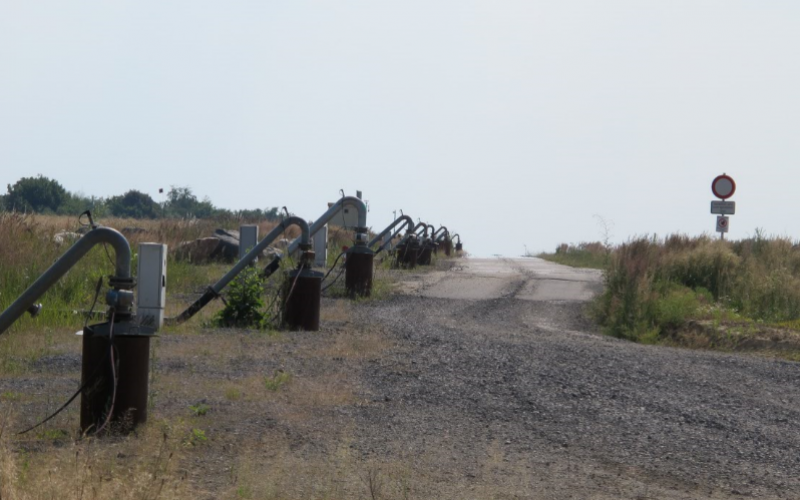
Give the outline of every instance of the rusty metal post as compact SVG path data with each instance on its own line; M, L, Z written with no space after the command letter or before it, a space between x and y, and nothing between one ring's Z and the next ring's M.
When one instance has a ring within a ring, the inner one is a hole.
M359 296L369 296L371 292L373 277L373 268L374 252L365 245L357 243L348 253L345 265L345 284L348 295L352 297Z
M109 422L105 429L114 432L128 433L147 420L150 342L150 335L124 335L124 322L113 325L121 331L110 336L110 323L103 323L85 328L83 332L83 350L81 376L82 384L86 385L81 397L80 428L82 433L95 433Z
M408 269L412 269L416 267L418 263L418 258L420 250L420 244L418 238L409 238L402 246L398 246L396 258L399 267L403 267Z
M283 295L285 299L283 318L283 325L290 330L319 331L321 286L323 273L307 269L297 269L288 273L287 279L284 283ZM294 284L293 291L289 294Z
M318 331L320 318L321 286L324 274L311 269L315 260L315 252L311 251L309 246L305 244L298 268L288 273L282 291L284 305L282 322L285 327L292 330Z
M421 265L430 265L432 261L432 256L433 250L435 246L432 242L424 241L421 245L417 259L417 263Z

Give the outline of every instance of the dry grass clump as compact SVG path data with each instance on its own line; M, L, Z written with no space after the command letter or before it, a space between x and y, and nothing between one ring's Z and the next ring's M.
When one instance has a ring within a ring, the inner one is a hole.
M137 435L124 438L97 440L89 438L75 441L67 436L46 434L26 440L12 439L10 431L14 418L7 411L0 422L0 498L7 500L73 499L77 500L126 499L161 499L188 498L188 486L179 470L180 457L183 452L181 435L188 430L165 422L148 425L140 429ZM47 447L48 453L37 452L42 447Z

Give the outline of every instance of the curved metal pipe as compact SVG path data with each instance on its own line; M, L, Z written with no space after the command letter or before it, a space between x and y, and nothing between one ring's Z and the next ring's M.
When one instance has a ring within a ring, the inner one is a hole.
M427 236L428 226L428 224L423 222L418 222L420 223L416 224L412 230L412 234L413 233L417 234L419 229L424 229L424 236Z
M459 244L461 243L460 236L457 232L456 234L452 235L451 239L458 238L458 239L457 243Z
M444 234L449 234L447 227L442 225L439 229L436 230L432 237L435 241L436 240L439 238L437 236L443 228L445 232Z
M381 251L386 250L392 251L398 246L405 243L413 236L415 236L412 230L407 230L406 234L395 244L390 243L401 233L402 229L398 229L393 233L391 238L388 243L381 246L376 252L377 253Z
M301 236L295 240L298 246L305 248L311 248L310 240L311 234L307 221L295 216L290 216L283 220L274 228L254 247L234 265L232 269L206 291L202 296L178 316L173 319L174 323L180 324L189 319L213 299L246 267L272 242L291 225L298 225L301 229Z
M310 237L315 234L336 215L339 210L349 206L355 207L358 212L358 226L355 231L358 233L366 233L367 229L367 208L365 203L359 198L350 196L345 196L335 203L312 224L309 229ZM264 268L263 277L270 277L279 267L279 263L283 256L277 256ZM299 238L292 241L286 249L285 254L290 255L302 244Z
M83 236L60 258L49 268L13 303L0 315L0 335L4 332L50 288L65 274L94 246L101 243L109 243L114 249L116 258L115 269L115 278L126 280L131 279L131 252L129 243L123 235L114 229L106 227L96 227Z
M373 238L367 245L370 248L377 243L382 240L382 238L391 232L393 228L402 222L405 222L408 230L410 230L414 225L413 219L409 215L404 215L397 219L396 219L380 233Z

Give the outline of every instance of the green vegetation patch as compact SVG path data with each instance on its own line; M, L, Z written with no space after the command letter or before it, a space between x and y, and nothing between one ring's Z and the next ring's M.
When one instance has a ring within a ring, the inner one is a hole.
M611 249L605 244L598 242L582 243L578 245L573 245L565 244L559 245L554 253L541 253L535 256L545 260L556 263L573 267L584 268L603 269L607 267L610 261ZM531 255L526 253L526 257Z
M595 317L609 335L641 342L666 342L684 345L732 349L751 347L764 348L780 344L779 351L800 350L800 342L784 335L777 337L774 330L778 328L797 330L800 322L800 248L786 238L766 238L758 230L755 237L733 242L712 239L706 236L691 238L681 235L673 235L662 240L655 238L637 238L617 247L610 254L604 275L605 290L596 300L592 308Z

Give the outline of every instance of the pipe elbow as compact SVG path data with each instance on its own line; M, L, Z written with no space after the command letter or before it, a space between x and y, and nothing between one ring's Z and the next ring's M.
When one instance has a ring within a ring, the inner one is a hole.
M342 208L349 206L355 207L358 213L358 226L361 228L367 228L367 209L366 205L364 201L356 197L351 196L347 196L342 198L339 202Z
M99 243L105 243L109 244L114 248L115 254L116 277L123 278L131 278L131 263L132 255L130 245L126 238L118 231L109 227L100 226L90 231L83 236L80 240L86 240L83 244L90 248Z
M311 246L310 235L310 229L308 223L303 219L299 217L295 216L290 216L282 221L282 225L284 229L285 229L292 225L296 225L301 228L300 244L306 246Z

